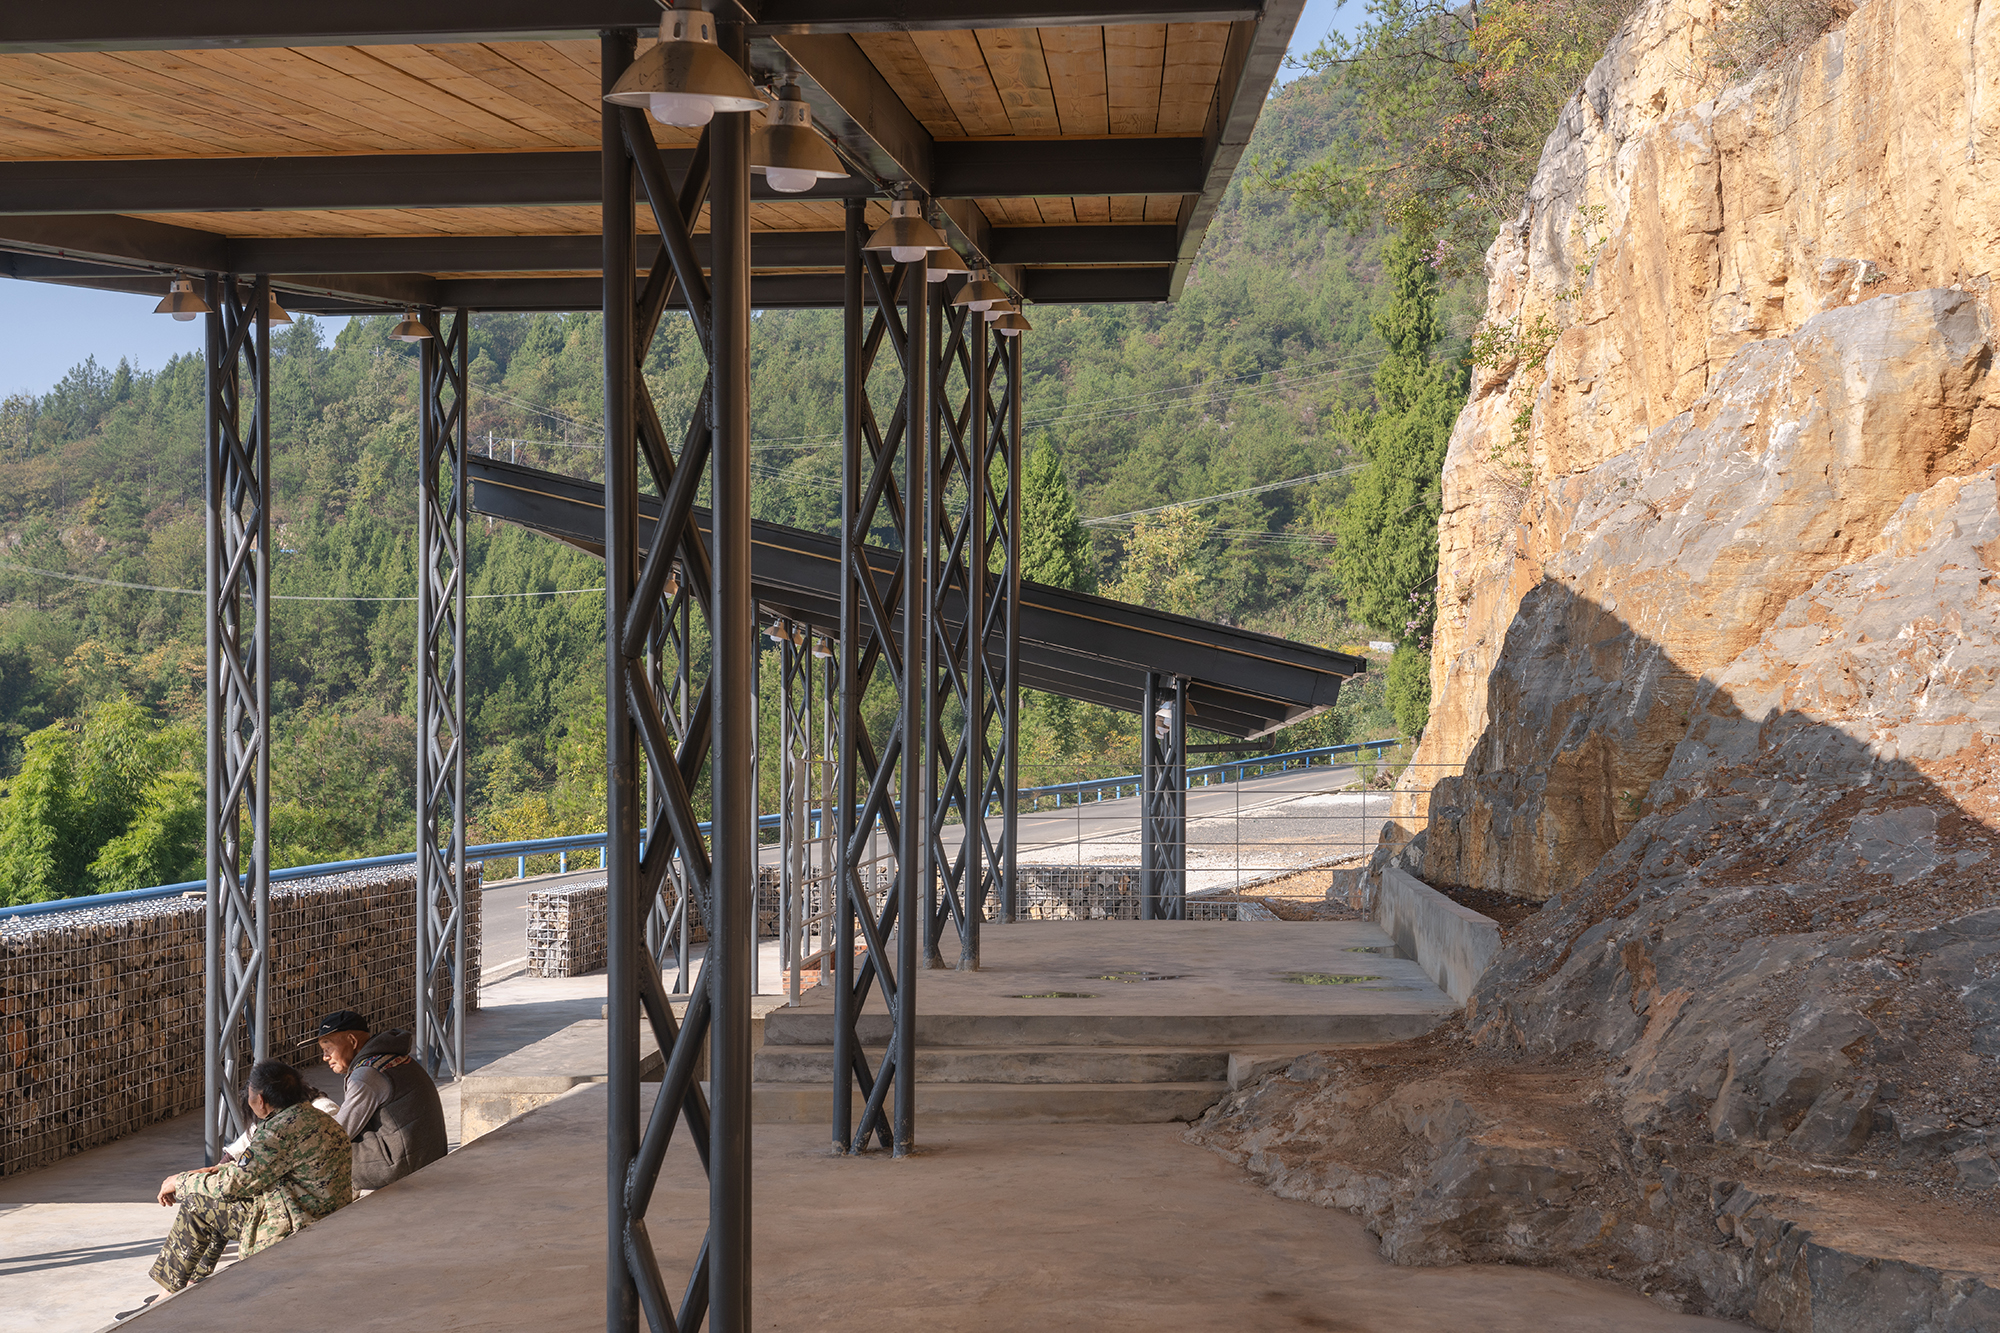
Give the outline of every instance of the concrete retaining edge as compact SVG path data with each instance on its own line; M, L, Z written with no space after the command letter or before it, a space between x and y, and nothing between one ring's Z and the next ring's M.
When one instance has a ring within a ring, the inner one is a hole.
M1494 920L1454 902L1406 872L1391 865L1380 869L1373 908L1375 922L1395 941L1399 956L1416 961L1438 986L1459 1004L1464 1004L1500 947L1499 926Z

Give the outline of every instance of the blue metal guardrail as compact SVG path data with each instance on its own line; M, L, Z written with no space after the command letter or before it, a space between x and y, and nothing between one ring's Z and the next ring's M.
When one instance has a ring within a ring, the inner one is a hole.
M1322 759L1330 768L1337 757L1373 751L1376 759L1400 741L1382 740L1258 756L1187 769L1189 786L1209 786L1215 778L1224 783L1311 767ZM535 840L506 842L468 847L467 862L516 859L518 877L524 877L527 856L558 854L558 873L566 873L569 851L600 850L600 858L606 835L601 832ZM167 898L206 889L206 880L0 908L0 917L23 917ZM1137 794L1141 776L1137 774L1020 789L1017 799L1029 802L1028 810L1040 810L1043 798L1053 797L1059 810L1068 796L1077 804ZM416 852L271 870L269 880L276 883L384 866L415 864ZM774 813L759 817L759 831L777 829L781 817Z

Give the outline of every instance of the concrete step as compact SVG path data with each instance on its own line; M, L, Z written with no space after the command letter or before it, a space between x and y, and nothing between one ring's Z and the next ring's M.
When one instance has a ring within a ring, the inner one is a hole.
M1187 1014L1183 1013L919 1013L916 1026L919 1051L944 1047L996 1048L1097 1047L1216 1048L1226 1050L1262 1045L1309 1048L1402 1041L1425 1034L1455 1008L1447 997L1426 984L1430 997L1414 997L1420 1002L1360 1012ZM835 1031L831 1012L802 1008L772 1010L765 1023L764 1046L830 1047ZM864 1012L856 1026L861 1040L870 1047L885 1046L892 1028L887 1014ZM1376 1000L1376 991L1416 987L1354 987L1356 1000Z
M1229 1091L1227 1082L1004 1084L976 1083L925 1083L920 1079L916 1086L916 1112L921 1123L1090 1123L1113 1124L1165 1123L1195 1119ZM771 1124L830 1123L833 1093L830 1084L758 1083L752 1088L752 1117L755 1122ZM857 1119L863 1103L857 1096L853 1102Z
M1041 1085L1058 1084L1198 1084L1228 1080L1230 1051L1210 1049L1114 1048L1086 1046L983 1048L962 1047L918 1048L915 1070L919 1084ZM760 1084L832 1084L836 1071L832 1047L766 1046L753 1055L753 1079ZM868 1052L871 1067L878 1066L883 1054L879 1049Z

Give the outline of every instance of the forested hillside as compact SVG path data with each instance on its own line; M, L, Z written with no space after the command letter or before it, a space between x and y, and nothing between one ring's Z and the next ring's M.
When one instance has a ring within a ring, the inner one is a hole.
M1157 306L1038 307L1025 346L1025 418L1035 512L1112 518L1079 531L1060 521L1032 525L1030 562L1078 586L1327 644L1381 636L1350 618L1331 553L1346 496L1373 456L1364 452L1395 284L1381 281L1387 233L1334 229L1278 192L1250 188L1248 168L1231 189L1181 302ZM202 366L190 356L143 375L86 361L46 393L0 404L0 826L0 893L30 899L188 877L199 869L201 621L202 541ZM402 849L412 842L416 359L383 319L355 320L330 341L312 319L274 333L273 851L283 865ZM471 536L469 689L475 837L525 836L602 827L601 567L522 529L478 525ZM497 455L584 476L599 475L599 319L579 316L483 316L471 331L471 433ZM759 517L830 532L837 512L840 353L837 312L763 312L754 323L756 502ZM1309 163L1353 131L1354 101L1332 71L1294 82L1273 99L1251 148L1253 160ZM1032 700L1024 732L1024 783L1056 765L1130 771L1131 717ZM646 369L665 417L683 416L700 383L700 362L685 323L668 320ZM1326 743L1392 728L1378 673L1333 713L1301 728L1301 743ZM1423 358L1458 359L1480 294L1464 281L1439 293ZM1146 515L1136 512L1250 490L1231 499Z

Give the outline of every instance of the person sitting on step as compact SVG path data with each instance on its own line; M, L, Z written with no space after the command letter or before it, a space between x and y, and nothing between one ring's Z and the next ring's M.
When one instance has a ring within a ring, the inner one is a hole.
M150 1276L170 1293L210 1276L232 1235L246 1258L329 1214L352 1200L352 1156L345 1136L334 1119L311 1105L312 1090L294 1068L278 1060L263 1060L251 1068L244 1100L258 1123L239 1161L171 1175L162 1182L157 1201L179 1209Z
M407 1030L392 1029L379 1034L370 1033L366 1019L356 1011L340 1010L326 1016L317 1029L318 1046L326 1065L346 1079L344 1098L335 1117L353 1144L353 1186L358 1190L377 1190L447 1155L448 1145L444 1116L436 1086L420 1064L411 1058L412 1036Z

